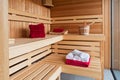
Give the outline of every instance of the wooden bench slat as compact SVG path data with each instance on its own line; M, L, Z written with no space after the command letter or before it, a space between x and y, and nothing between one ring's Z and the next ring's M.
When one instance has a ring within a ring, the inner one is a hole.
M50 66L45 69L34 78L33 80L42 80L42 78L43 78L56 66L54 65L48 65Z
M88 46L92 45L96 46L100 46L101 45L97 42L90 42L78 41L61 41L57 43L59 44L63 44L76 45L81 45L85 46L90 45Z
M42 62L40 66L39 63L35 63L37 64L31 65L31 67L28 67L18 73L17 73L9 78L11 79L9 80L22 80L27 76L31 74L33 74L31 73L39 69L39 67L43 66L44 64Z
M36 76L42 72L42 71L48 67L49 67L49 64L46 64L44 65L32 73L23 80L31 80ZM21 77L22 77L22 76L21 75Z
M57 53L67 54L72 51L73 51L73 49L69 50L59 49L55 50L57 49L52 49L52 52ZM101 55L97 53L99 52L95 52L87 51L83 50L84 51L88 53L92 56L96 56L99 57ZM81 50L81 51L82 51L82 50Z
M23 62L9 69L9 73L10 75L19 70L25 67L26 67L28 62L26 61Z
M23 60L28 59L28 58L33 56L37 54L45 51L45 50L49 50L51 47L52 46L47 46L42 48L41 48L33 51L20 56L9 60L9 66L13 65Z
M89 67L86 68L82 67L74 66L70 65L66 65L65 62L65 55L59 54L51 54L50 56L46 57L43 61L55 64L61 65L62 67L62 72L70 74L72 74L84 76L95 78L99 78L100 80L101 76L100 76L102 72L100 71L102 71L101 68L100 58L93 57L91 58L91 62L89 66Z
M65 63L65 55L59 54L51 54L51 55L44 59L43 61L48 62L59 64L63 65L67 65ZM82 68L84 71L84 69L88 70L101 71L100 60L99 58L93 58L92 57L91 62L88 68L80 67L77 68ZM97 62L99 64L96 64L96 60ZM91 65L93 65L97 66L95 67ZM74 65L74 67L75 67L75 66ZM94 67L94 68L93 69L93 67ZM96 69L96 67L97 67L97 68Z
M77 47L79 46L75 46L65 45L61 45L57 46L59 45L55 46L57 45L52 45L52 48L56 48L65 49L73 49L86 50L99 51L100 51L100 48L98 47L93 47L81 46Z
M51 72L48 72L50 73L41 80L54 80L59 76L62 71L62 68L60 66L56 66Z

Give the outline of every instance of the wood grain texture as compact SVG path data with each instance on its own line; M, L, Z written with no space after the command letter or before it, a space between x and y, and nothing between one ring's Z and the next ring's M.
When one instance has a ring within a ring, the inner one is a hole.
M30 66L34 63L38 61L47 55L51 53L51 49L50 51L51 46L45 46L47 47L40 48L30 52L24 54L19 56L16 56L16 57L9 60L9 65L10 63L9 68L10 66L9 71L9 75L13 74L13 73L18 72L22 69L28 67L26 66ZM16 75L18 73L14 74Z
M51 31L55 28L61 28L69 31L68 32L68 33L73 34L79 34L80 32L80 27L83 27L84 25L84 23L71 24L70 22L69 24L67 23L65 24L52 24L51 27ZM102 23L96 23L90 27L90 34L102 34L103 31L101 30L104 29L100 26L102 26Z
M105 50L104 48L105 52L103 53L105 53L104 58L105 56L105 61L104 59L105 63L105 68L106 68L110 69L111 65L111 28L110 15L110 11L111 5L110 4L110 0L103 0L103 11L104 21L103 26L104 24L103 31L105 32L103 32L105 35L106 40L105 41L104 46Z
M66 0L53 0L53 4L56 6L51 9L51 14L52 18L59 17L59 18L62 17L78 16L93 15L102 15L103 17L103 23L97 23L92 26L90 30L90 33L95 34L105 34L106 39L104 44L105 48L104 46L105 50L104 48L106 54L104 55L105 57L105 68L110 68L110 60L111 62L110 58L111 54L110 47L111 49L110 38L111 36L110 35L111 31L110 33L110 0L70 0L72 1ZM79 26L83 25L85 23L77 24L65 23L67 24L52 24L51 26L51 30L53 30L53 28L61 28L68 29L69 33L75 34L79 34Z
M47 35L46 38L42 39L44 38L37 38L33 39L27 38L20 39L16 39L15 44L14 44L9 47L9 59L22 55L29 52L43 47L46 46L50 45L59 41L63 40L63 36L61 35L58 36L54 35Z
M60 66L51 64L49 63L38 62L38 63L33 64L25 69L21 70L23 71L16 73L19 75L14 75L10 77L10 80L43 80L41 79L46 80L56 80L59 76L60 75L62 70Z
M8 59L9 61L8 56L9 56L8 53L9 55L8 49L9 51L8 46L8 40L9 42L8 37L8 15L7 17L8 13L8 0L0 0L0 10L1 14L0 23L0 36L1 34L0 39L0 80L9 80L9 68L8 63L9 63Z
M51 9L51 16L53 17L57 17L70 16L74 16L77 15L75 16L86 15L97 15L102 14L102 1L100 0L70 0L72 1L66 0L53 0L54 7Z
M56 44L52 46L53 50L53 52L56 54L53 54L44 59L44 61L61 65L62 67L63 72L66 73L70 74L79 75L95 78L97 80L105 80L103 79L104 77L104 72L103 74L104 68L104 43L103 45L104 39L105 41L104 35L91 35L87 36L73 35L65 35L64 37L64 41L61 41ZM91 58L91 62L89 67L85 68L83 67L79 67L68 65L65 64L65 55L74 50L75 49L77 49L88 53L89 55L90 53ZM88 74L90 75L85 75ZM89 49L90 48L92 49Z
M51 9L51 16L52 18L59 17L59 18L61 17L65 17L70 16L68 17L73 16L79 16L92 15L90 16L97 15L102 15L102 0L71 0L73 1L65 0L53 0L54 7ZM52 24L51 26L51 30L56 27L57 28L63 28L68 30L70 32L68 33L77 34L79 33L79 27L84 25L84 22L82 22L78 24L73 23L75 24L70 23L62 24ZM92 24L90 31L90 33L101 34L103 33L103 24L101 23L97 23L93 25Z
M29 24L33 23L34 24L40 23L44 23L44 21L41 20L35 21L34 17L33 19L29 19L29 18L34 16L34 15L38 15L43 18L50 18L50 9L43 6L42 7L42 3L41 1L43 0L9 0L9 8L12 9L17 10L16 12L18 15L18 12L17 11L21 12L19 13L26 13L24 14L31 13L27 15L30 17L28 18L29 17L22 17L19 15L20 16L16 15L18 16L15 15L11 16L10 14L10 19L12 20L9 20L10 34L9 33L10 38L22 38L29 37ZM50 28L49 29L50 25L51 24L46 23L48 24L45 23L44 26L45 24L45 32L48 33ZM32 14L33 14L33 15L29 15ZM29 22L26 21L28 20Z

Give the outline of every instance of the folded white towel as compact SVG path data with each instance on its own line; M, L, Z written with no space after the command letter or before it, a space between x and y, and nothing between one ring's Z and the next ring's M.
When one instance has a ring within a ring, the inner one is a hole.
M81 61L84 62L88 62L90 57L91 56L87 53L82 52L84 53L80 54Z
M80 57L79 56L75 56L74 55L73 60L75 60L79 61L80 59Z
M88 53L83 52L76 49L74 50L67 55L66 58L67 59L80 61L85 62L89 62L90 56Z
M75 55L73 56L79 56L81 53L82 52L76 49L71 52L72 53Z
M69 53L66 57L66 59L70 59L73 60L74 55L71 53Z

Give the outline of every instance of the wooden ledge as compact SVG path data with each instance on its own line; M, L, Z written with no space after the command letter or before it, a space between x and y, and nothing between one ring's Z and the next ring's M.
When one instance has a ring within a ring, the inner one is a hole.
M9 59L16 57L29 52L35 50L46 46L57 42L63 40L63 36L61 35L47 35L46 38L33 38L35 39L31 38L32 39L28 38L23 38L17 39L15 40L15 44L10 45L9 48Z
M92 41L90 40L95 41L104 41L105 39L105 35L103 34L97 34L83 35L79 35L67 34L69 35L64 35L64 40L87 40Z

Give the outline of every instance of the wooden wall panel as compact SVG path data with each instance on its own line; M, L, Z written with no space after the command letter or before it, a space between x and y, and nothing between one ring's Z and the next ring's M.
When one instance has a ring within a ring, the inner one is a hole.
M79 34L80 32L80 27L83 27L85 25L82 23L78 23L76 24L54 24L50 25L53 27L51 27L51 31L55 28L61 28L67 30L68 30L69 34ZM90 33L92 34L97 33L95 34L100 34L104 31L102 31L102 26L101 28L102 24L103 23L96 23L90 27Z
M78 16L93 15L102 15L102 0L70 0L72 1L66 0L53 0L54 7L51 9L51 14L52 18L56 17L60 17L73 16ZM60 29L60 27L63 28L63 25L65 29L69 30L69 33L76 33L78 34L79 25L80 26L85 23L81 23L79 24L57 24L51 25L51 30L54 28L59 26ZM103 33L103 27L102 23L97 23L92 26L91 27L90 33L93 33L98 34Z
M42 2L41 1L43 0L9 0L9 8L14 9L20 11L22 11L33 14L38 15L45 18L50 18L50 9L43 6L42 7ZM38 23L29 22L21 21L9 20L10 34L10 38L18 38L29 37L29 24L34 23L32 24L36 24ZM45 32L48 33L48 32L50 28L49 29L50 25L50 24L45 23L44 26L45 24ZM41 21L40 23L42 23Z
M88 15L97 15L102 14L102 1L100 0L70 0L72 1L66 0L53 0L54 7L51 9L51 16L54 17L58 17L69 16L73 16Z
M105 34L105 45L104 43L105 49L105 68L110 68L110 55L111 57L110 53L111 55L110 49L111 51L110 47L111 49L110 45L111 47L110 40L110 0L70 0L72 1L66 0L53 0L54 7L51 10L51 14L52 18L58 17L75 16L79 16L94 15L102 15L103 17L103 23L99 24L101 23L98 23L92 26L90 32L91 33L98 34L100 33ZM51 30L56 27L60 27L66 29L68 29L70 33L77 33L78 35L78 24L73 24L67 23L69 24L52 24L51 26Z

